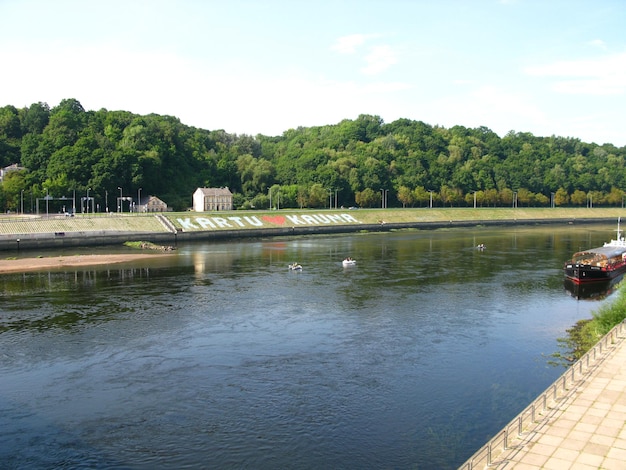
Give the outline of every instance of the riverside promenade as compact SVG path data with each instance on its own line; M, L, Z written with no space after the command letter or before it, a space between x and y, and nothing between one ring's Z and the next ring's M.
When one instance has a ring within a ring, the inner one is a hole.
M464 464L460 469L514 469L518 470L551 469L588 469L621 470L626 469L626 322L621 322L590 351L572 366L543 394Z

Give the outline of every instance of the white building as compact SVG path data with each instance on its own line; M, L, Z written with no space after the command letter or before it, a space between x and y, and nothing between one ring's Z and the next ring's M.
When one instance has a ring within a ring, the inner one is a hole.
M193 210L197 212L216 211L224 211L233 209L232 194L228 187L224 188L198 188L193 195Z

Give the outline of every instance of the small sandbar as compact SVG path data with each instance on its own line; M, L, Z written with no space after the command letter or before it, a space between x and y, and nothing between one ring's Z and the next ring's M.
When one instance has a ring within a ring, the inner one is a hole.
M49 257L33 258L0 259L0 274L41 270L57 268L116 264L166 256L172 256L171 254L157 253L148 253L146 254L94 254Z

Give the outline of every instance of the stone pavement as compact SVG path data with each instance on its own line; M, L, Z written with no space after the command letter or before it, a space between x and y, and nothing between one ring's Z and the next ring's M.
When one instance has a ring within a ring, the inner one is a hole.
M548 410L536 424L512 443L511 447L496 457L489 468L522 470L547 469L561 470L566 469L583 469L626 470L626 345L625 334L623 330L609 346L604 358L586 375L578 381L558 405Z

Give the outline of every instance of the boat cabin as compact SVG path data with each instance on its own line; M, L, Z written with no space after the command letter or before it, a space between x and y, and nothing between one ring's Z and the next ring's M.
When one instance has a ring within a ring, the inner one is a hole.
M623 263L626 259L626 254L623 249L617 249L614 247L610 247L606 246L589 250L578 252L573 255L571 262L574 265L581 265L596 266L601 268L605 268L612 265Z

